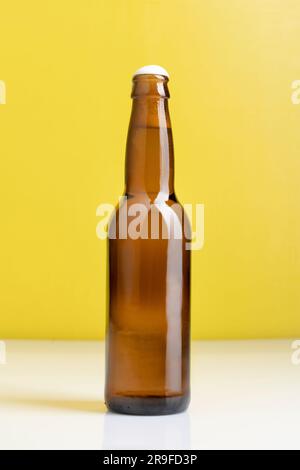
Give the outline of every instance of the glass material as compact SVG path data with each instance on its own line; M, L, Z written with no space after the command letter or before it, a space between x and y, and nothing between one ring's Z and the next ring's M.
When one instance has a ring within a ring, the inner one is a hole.
M169 91L166 77L158 75L139 75L133 78L132 109L127 141L125 191L128 219L128 225L134 219L133 204L142 204L146 209L146 215L140 225L142 236L134 239L119 233L121 221L120 212L124 202L121 202L109 226L110 236L116 228L116 238L109 238L109 259L108 274L109 288L108 303L105 400L108 408L113 411L131 414L168 414L182 411L188 407L190 393L189 378L190 332L190 252L185 247L187 240L187 219L178 215L177 209L179 204L174 193L174 158L172 133L168 108ZM151 211L155 213L159 222L159 233L151 237L152 220ZM183 235L180 240L174 236L174 221L182 230ZM163 234L167 228L170 235L167 239Z

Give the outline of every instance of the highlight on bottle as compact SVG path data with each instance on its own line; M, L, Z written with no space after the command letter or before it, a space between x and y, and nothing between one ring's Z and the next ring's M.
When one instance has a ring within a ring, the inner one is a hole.
M96 210L96 216L101 218L97 223L96 234L99 240L112 239L146 239L159 240L163 239L170 240L184 240L186 250L201 250L204 245L204 204L190 204L188 203L181 205L175 202L169 205L164 202L159 201L152 203L128 203L128 196L121 196L117 208L113 204L107 203L101 203Z

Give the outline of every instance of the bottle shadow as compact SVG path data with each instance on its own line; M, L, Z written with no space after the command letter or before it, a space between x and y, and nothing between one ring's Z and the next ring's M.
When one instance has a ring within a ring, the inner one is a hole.
M16 396L0 396L0 404L7 406L15 406L34 408L40 408L61 410L81 412L96 413L104 414L107 410L107 409L103 400L92 400L70 399L63 399L51 397L38 397L22 396L24 397Z

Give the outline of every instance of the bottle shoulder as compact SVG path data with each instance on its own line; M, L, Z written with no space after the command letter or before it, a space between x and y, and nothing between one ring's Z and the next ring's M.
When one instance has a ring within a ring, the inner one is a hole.
M175 194L175 193L167 195L158 195L160 194L153 195L145 193L138 193L132 194L128 193L124 193L122 197L120 197L118 202L115 207L115 212L118 213L121 208L129 208L135 205L137 206L139 205L144 207L149 210L154 207L168 206L172 210L176 210L180 208L182 212L186 212L184 206L178 199Z
M157 197L153 198L144 193L142 194L127 195L126 192L120 200L113 213L109 224L118 226L123 224L126 232L133 219L136 219L136 225L144 224L147 219L147 224L153 223L153 220L162 220L162 223L168 226L185 226L186 230L186 234L190 233L190 222L184 207L178 200L174 194L169 197Z

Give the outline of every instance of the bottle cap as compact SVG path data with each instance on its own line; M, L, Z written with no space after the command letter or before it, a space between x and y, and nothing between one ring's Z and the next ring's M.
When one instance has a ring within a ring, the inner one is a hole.
M143 67L142 67L135 72L133 76L149 74L160 75L167 76L165 77L169 78L169 74L168 73L163 67L156 65L148 65Z

